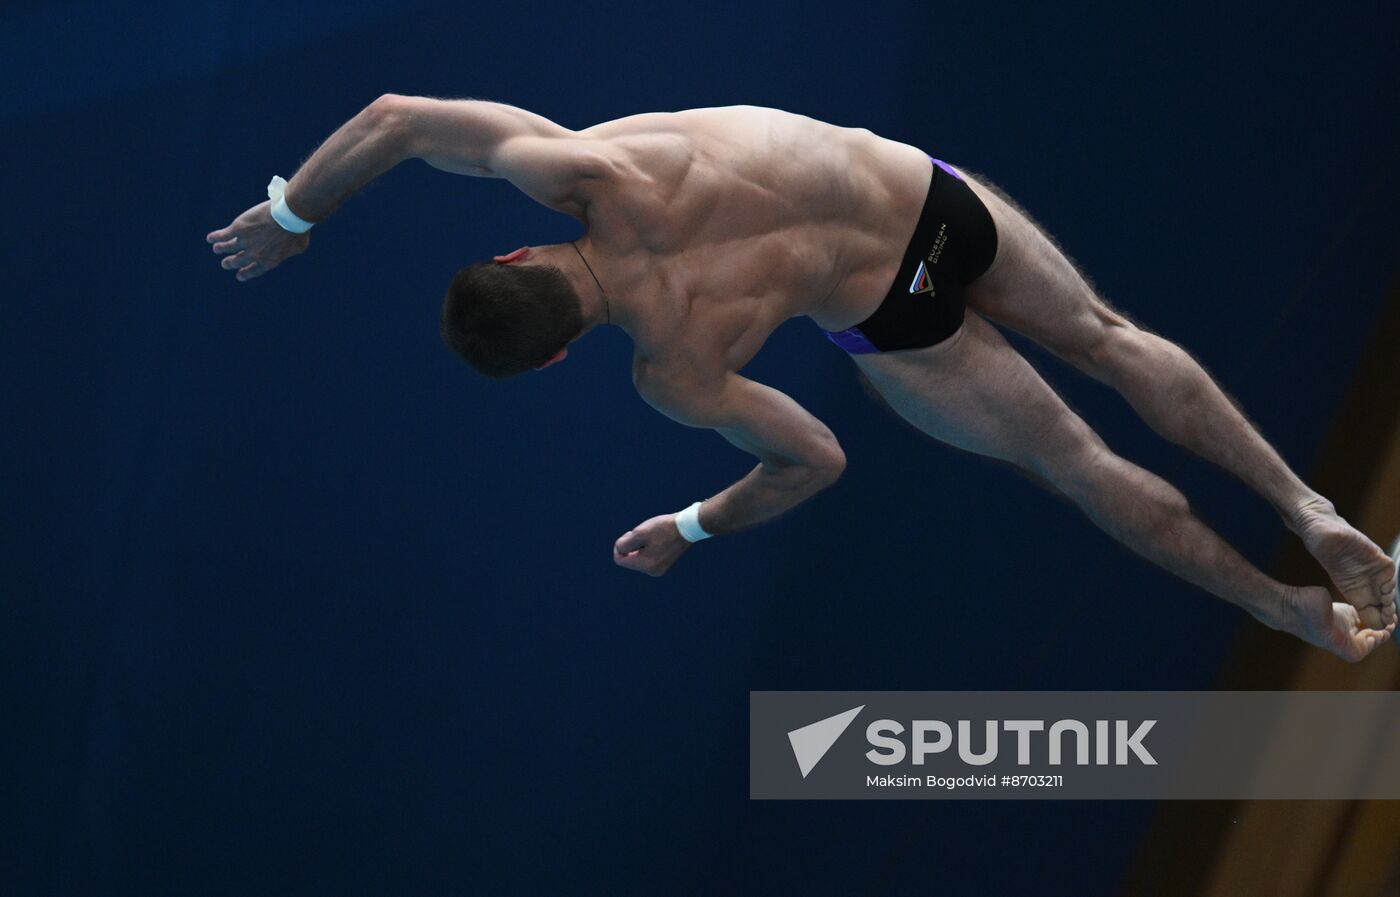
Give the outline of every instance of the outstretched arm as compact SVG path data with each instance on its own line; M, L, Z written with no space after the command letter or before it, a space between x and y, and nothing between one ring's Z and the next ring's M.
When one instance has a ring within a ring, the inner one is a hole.
M682 424L715 429L731 443L757 457L760 463L745 477L700 505L699 524L710 535L729 534L758 524L782 514L837 480L845 466L845 457L834 435L825 425L783 393L730 372L715 387L689 388L638 381L638 390L649 403ZM621 566L660 576L691 546L679 533L672 514L652 518L622 536L615 545L614 560Z
M483 100L443 100L384 94L333 133L305 162L288 183L284 197L292 213L314 224L330 216L349 196L407 158L421 158L437 168L454 173L505 178L537 200L565 212L574 211L586 181L603 176L606 160L596 141L587 140L541 116L513 106ZM226 269L237 270L239 281L259 276L307 247L308 237L287 232L272 219L268 200L247 210L229 226L206 235Z

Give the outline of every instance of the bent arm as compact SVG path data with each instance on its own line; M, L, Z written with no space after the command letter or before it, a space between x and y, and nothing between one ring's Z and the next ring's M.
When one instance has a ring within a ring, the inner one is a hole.
M582 138L536 114L503 104L473 100L450 101L385 94L335 131L305 162L288 183L283 197L290 211L314 224L329 217L346 198L405 159L417 157L450 172L506 178L534 199L561 212L582 218L587 204L586 182L602 177L610 163L600 142ZM249 208L226 227L205 235L225 270L236 270L239 282L261 276L291 257L307 249L309 235L284 231L272 218L270 201Z
M601 147L540 115L506 104L481 100L446 100L385 94L345 124L319 147L289 182L285 199L295 213L312 222L325 219L350 195L407 158L420 158L434 167L451 173L507 179L534 199L562 211L571 211L580 181L601 176L606 164Z
M698 393L642 392L649 402L675 420L689 425L713 428L735 446L757 457L760 461L748 475L700 505L699 522L705 531L716 536L739 531L779 516L835 482L845 468L845 456L831 430L784 393L735 374L728 374L719 389Z
M289 208L305 220L319 222L327 218L351 195L405 159L408 141L398 96L385 95L377 99L334 132L302 165L288 183L285 198Z

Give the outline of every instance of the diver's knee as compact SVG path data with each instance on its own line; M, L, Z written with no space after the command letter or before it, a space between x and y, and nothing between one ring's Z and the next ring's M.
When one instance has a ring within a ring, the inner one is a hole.
M1100 436L1080 418L1072 413L1053 427L1043 430L1028 448L1022 465L1047 482L1057 491L1072 498L1081 493L1099 479L1099 470L1115 456Z
M1070 361L1083 371L1096 379L1112 385L1142 368L1150 358L1149 334L1126 320L1099 321L1076 349Z

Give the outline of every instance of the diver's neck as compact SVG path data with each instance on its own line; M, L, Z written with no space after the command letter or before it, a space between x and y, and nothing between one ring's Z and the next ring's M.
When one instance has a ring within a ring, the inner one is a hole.
M571 244L566 243L554 248L561 251L557 262L565 272L581 301L586 324L590 329L595 326L616 326L630 334L635 320L635 309L625 289L628 280L610 255L599 249L586 233ZM567 267L568 256L572 256L573 266Z

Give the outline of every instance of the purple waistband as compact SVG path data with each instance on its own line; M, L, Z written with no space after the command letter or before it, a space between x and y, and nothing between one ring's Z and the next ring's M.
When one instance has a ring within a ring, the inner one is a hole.
M864 334L857 326L839 332L823 331L826 337L832 342L850 354L862 354L875 353L880 351ZM961 181L962 177L950 166L942 161L926 154L932 162L950 175Z
M856 326L839 332L823 331L827 338L850 354L863 354L879 352L879 350Z
M940 160L935 158L930 155L928 158L947 173L961 181L963 179L951 166Z

